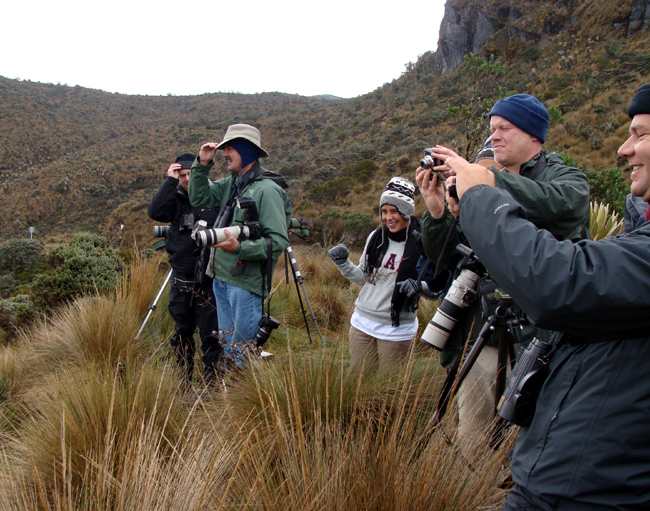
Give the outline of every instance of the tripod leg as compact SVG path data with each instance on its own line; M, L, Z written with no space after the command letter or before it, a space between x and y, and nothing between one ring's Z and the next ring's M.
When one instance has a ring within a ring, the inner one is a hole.
M295 273L293 273L296 290L299 300L306 330L309 339L310 345L312 342L312 340L308 323L306 316L306 312L303 303L299 285Z
M497 370L495 388L495 397L494 410L496 415L497 405L505 389L506 379L506 369L509 352L509 347L511 344L510 339L505 328L499 328L499 334L498 357Z
M152 304L149 308L149 312L145 318L144 321L134 339L137 340L142 332L151 315L156 308L157 307L157 303L160 298L172 275L174 269L170 269L170 270L166 278L159 291Z
M451 394L454 387L459 388L476 361L486 342L489 337L489 332L498 320L497 316L490 316L481 330L475 342L459 372L457 372L464 354L459 354L446 379L441 390L436 409L428 425L428 429L434 427L441 422L446 412Z
M517 340L514 335L508 335L516 327L512 322L508 322L508 330L500 326L499 332L498 365L495 386L495 400L494 409L496 417L499 402L504 392L506 383L506 369L509 358L513 365L515 360L514 349L514 344ZM498 417L490 438L489 444L491 448L496 450L502 443L508 423L504 420Z
M318 334L321 344L324 342L316 319L303 283L303 278L292 250L290 246L287 246L286 252L288 253L292 268L294 279L297 284L299 283L305 297L310 313ZM298 290L298 295L299 297L307 331L309 336L309 329L307 325L306 315L301 296Z

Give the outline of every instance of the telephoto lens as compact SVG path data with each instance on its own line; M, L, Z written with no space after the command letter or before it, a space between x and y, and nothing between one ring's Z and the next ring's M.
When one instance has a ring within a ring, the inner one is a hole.
M154 237L166 238L167 235L171 226L167 225L165 226L154 226Z
M191 234L191 238L196 241L197 233L201 231L205 231L207 228L207 222L203 220L199 220L195 225L195 226Z
M428 324L420 340L424 343L438 350L442 350L445 346L453 329L457 322L463 309L467 307L475 300L477 293L475 289L480 276L466 267L453 282L447 294L441 303L433 317Z
M228 238L225 232L226 228L234 238L238 238L243 231L244 236L248 237L250 233L249 227L245 226L232 226L225 228L206 229L195 233L195 240L199 246L210 246L215 245L224 241Z

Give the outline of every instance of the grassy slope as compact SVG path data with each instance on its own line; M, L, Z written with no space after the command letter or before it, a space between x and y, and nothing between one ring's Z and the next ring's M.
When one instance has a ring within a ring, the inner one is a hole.
M150 243L152 222L146 216L146 206L176 154L189 150L197 151L203 141L220 139L229 123L248 122L261 128L264 146L272 153L267 165L292 179L290 193L296 213L318 222L318 213L328 208L372 214L380 190L392 174L411 176L424 147L441 142L464 148L463 124L448 115L447 107L466 103L480 91L464 68L442 78L434 69L435 54L426 53L400 78L356 99L337 100L281 94L208 94L190 97L126 96L79 88L0 79L0 183L4 200L0 205L0 237L5 238L24 233L29 222L36 226L41 240L55 242L60 235L86 228L116 234L123 222L122 244ZM527 1L521 18L506 27L501 0L491 0L484 3L499 31L486 42L485 53L492 53L507 66L507 75L491 85L502 85L506 90L533 93L563 112L563 121L550 129L547 148L568 152L582 165L593 169L623 164L616 159L615 150L625 137L627 119L624 109L637 86L647 80L650 58L647 51L648 31L630 33L626 25L633 2L571 1L551 4ZM355 181L350 194L322 205L309 200L308 191L321 182L316 171L326 165L332 165L338 173L367 157L381 165L369 182ZM531 48L538 54L536 60L529 60ZM467 0L453 0L462 9ZM514 26L515 34L511 39L507 34Z

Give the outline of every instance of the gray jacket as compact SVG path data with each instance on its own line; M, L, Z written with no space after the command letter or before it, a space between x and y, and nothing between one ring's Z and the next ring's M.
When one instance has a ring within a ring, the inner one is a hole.
M470 188L461 199L461 226L477 255L495 278L540 327L566 332L568 343L560 348L549 364L550 372L538 399L536 412L530 427L522 430L517 441L512 466L513 480L552 505L554 509L589 510L607 509L630 510L650 509L650 378L648 368L650 357L650 221L631 233L599 241L558 241L547 231L538 229L526 219L526 212L507 191L483 185Z
M631 193L627 195L625 200L624 217L625 232L630 232L636 227L640 220L645 214L649 204L641 199L643 198L633 196Z

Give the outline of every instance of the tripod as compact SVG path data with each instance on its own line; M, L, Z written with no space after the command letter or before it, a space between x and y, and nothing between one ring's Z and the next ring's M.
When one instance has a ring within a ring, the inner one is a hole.
M157 303L161 296L170 279L173 272L171 268L165 280L155 298L152 304L149 308L149 311L146 316L143 323L140 328L136 336L135 335L135 340L137 340L142 332L152 313L157 307Z
M440 393L435 412L427 425L427 431L431 431L439 426L446 412L453 390L459 388L471 370L490 337L496 334L498 341L498 351L494 409L495 414L506 384L506 368L509 358L512 369L515 363L514 343L522 343L520 328L524 321L520 310L508 294L497 288L494 292L497 305L489 310L489 316L473 345L467 354L463 363L464 353L460 353L449 371ZM504 426L500 420L492 433L490 445L495 448L500 442L500 434ZM484 315L488 306L483 302Z
M319 328L312 308L304 286L304 278L301 273L292 249L290 245L286 247L285 256L285 280L288 285L288 267L287 260L290 264L296 289L301 307L306 330L310 343L312 343L311 335L301 294L301 288L310 311L312 321L313 321L320 339L321 345L323 345L323 339Z

